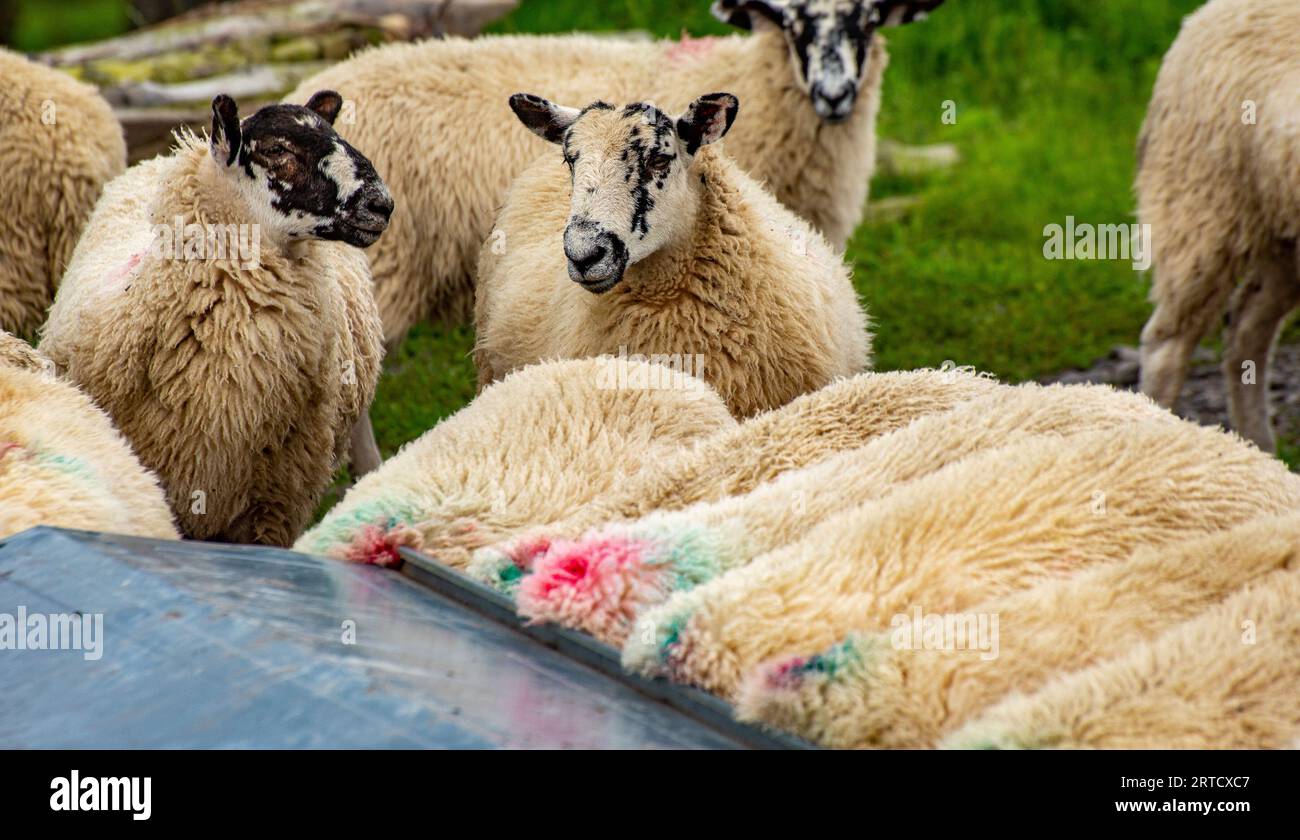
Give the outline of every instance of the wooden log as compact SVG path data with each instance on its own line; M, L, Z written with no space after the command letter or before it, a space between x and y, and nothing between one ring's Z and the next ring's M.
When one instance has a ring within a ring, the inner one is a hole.
M231 96L241 103L250 100L264 101L278 99L300 82L329 66L329 62L303 62L295 64L253 66L239 72L210 77L189 82L166 84L151 82L128 83L101 90L104 97L116 108L170 108L207 105L216 95L224 93Z
M513 10L518 0L243 0L239 2L206 7L123 36L91 44L66 47L41 54L35 58L57 68L76 68L98 61L128 62L165 54L173 54L240 42L275 43L349 29L375 30L387 40L407 40L451 34L471 36L479 32L483 26Z

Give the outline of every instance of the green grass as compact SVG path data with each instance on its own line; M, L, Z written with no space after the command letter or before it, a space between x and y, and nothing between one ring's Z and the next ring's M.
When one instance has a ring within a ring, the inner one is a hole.
M55 45L97 40L117 35L126 29L129 23L127 0L16 0L19 11L14 28L12 47L25 51L34 51L48 48Z

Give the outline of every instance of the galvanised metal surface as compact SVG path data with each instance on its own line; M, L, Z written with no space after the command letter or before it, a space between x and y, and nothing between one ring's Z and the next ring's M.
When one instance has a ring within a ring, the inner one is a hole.
M462 748L728 748L745 740L706 724L398 574L273 549L151 540L39 528L0 541L0 619L69 613L103 616L102 656L91 660L83 650L0 650L0 747L67 748L290 748L435 747ZM355 629L355 644L344 641L349 627Z

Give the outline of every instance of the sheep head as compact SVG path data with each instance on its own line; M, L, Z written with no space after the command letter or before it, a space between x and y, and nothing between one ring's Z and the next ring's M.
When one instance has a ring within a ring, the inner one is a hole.
M509 103L523 124L548 141L561 145L572 179L571 213L563 236L570 278L588 291L599 294L610 290L623 279L628 266L645 258L682 235L692 213L686 212L693 197L690 169L701 147L722 139L738 115L739 102L732 94L716 93L699 97L678 117L666 115L651 103L638 102L619 107L597 101L582 109L560 106L531 94L515 94Z
M924 19L928 12L943 4L944 0L717 0L712 7L713 15L723 21L746 30L777 29L783 33L788 45L797 83L807 93L818 116L830 122L841 122L852 114L867 67L868 50L875 31L880 27L900 25Z
M232 181L257 223L286 240L322 239L337 240L359 247L372 245L386 228L394 207L389 191L369 160L335 133L333 124L342 106L342 98L334 91L320 91L304 106L284 104L268 105L241 122L235 101L225 94L214 97L210 152L221 173Z

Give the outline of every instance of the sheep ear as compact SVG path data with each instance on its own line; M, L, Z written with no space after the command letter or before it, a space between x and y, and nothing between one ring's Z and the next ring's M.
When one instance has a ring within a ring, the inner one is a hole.
M677 133L686 145L687 154L695 155L701 147L720 140L730 129L738 113L739 101L734 95L727 93L712 93L701 97L694 101L676 121Z
M880 26L897 26L925 20L929 13L943 4L944 0L881 0L877 5L880 16Z
M746 30L762 29L771 26L778 28L783 28L786 5L786 0L716 0L710 8L713 16L725 23Z
M337 92L330 90L317 91L304 106L315 112L327 122L333 125L341 109L343 98Z
M580 115L580 110L559 106L541 97L524 93L517 93L510 98L510 106L520 121L537 135L552 143L561 143L566 131Z
M229 95L221 94L212 100L213 119L210 140L210 154L219 164L228 167L234 164L238 157L242 138L237 104Z

